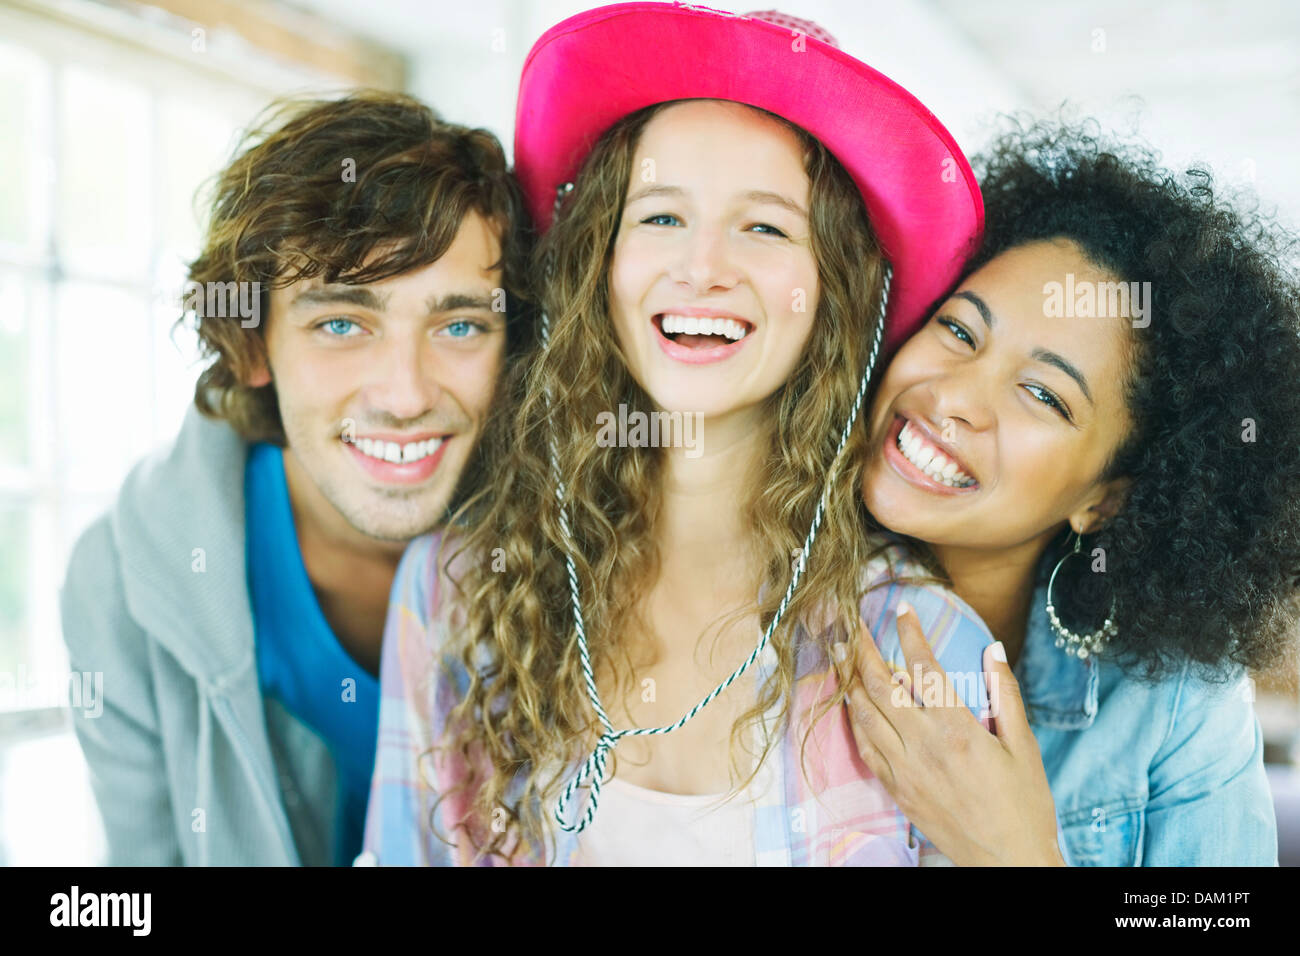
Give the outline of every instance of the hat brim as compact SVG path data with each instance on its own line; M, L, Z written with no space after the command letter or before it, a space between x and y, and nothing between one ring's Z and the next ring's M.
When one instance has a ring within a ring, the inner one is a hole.
M522 71L515 129L515 166L534 221L542 231L549 227L556 187L573 179L598 138L620 118L653 103L690 98L722 98L758 107L788 119L817 138L844 166L862 193L871 223L893 270L884 346L889 351L916 330L930 305L954 283L983 230L983 203L971 166L946 129L916 98L884 75L832 46L762 20L676 4L642 2L611 5L577 14L548 30L531 49Z

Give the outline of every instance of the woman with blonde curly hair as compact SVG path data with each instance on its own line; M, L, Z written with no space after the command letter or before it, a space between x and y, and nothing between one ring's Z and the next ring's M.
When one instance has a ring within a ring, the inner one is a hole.
M496 862L577 865L678 863L911 865L940 859L858 758L830 655L866 621L885 654L898 656L893 618L913 606L944 668L967 681L956 706L985 704L980 653L992 638L968 607L940 590L902 582L898 555L869 536L853 463L864 460L865 433L854 425L881 343L900 339L953 278L981 226L981 203L964 158L927 110L885 77L840 52L816 25L770 14L746 18L662 4L625 4L580 14L547 32L530 53L521 84L515 154L519 177L544 236L537 257L545 315L538 346L508 372L480 449L488 482L473 490L453 532L414 541L397 575L385 640L379 748L363 860L387 864Z

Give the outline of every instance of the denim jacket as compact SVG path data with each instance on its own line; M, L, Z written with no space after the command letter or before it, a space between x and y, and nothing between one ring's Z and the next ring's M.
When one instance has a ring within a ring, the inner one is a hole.
M1055 801L1065 858L1069 864L1110 866L1277 865L1277 824L1264 768L1262 735L1252 704L1251 683L1242 676L1221 685L1196 679L1187 667L1155 685L1129 678L1106 655L1080 660L1055 647L1055 637L1046 618L1046 581L1040 577L1028 624L1025 643L1015 669Z

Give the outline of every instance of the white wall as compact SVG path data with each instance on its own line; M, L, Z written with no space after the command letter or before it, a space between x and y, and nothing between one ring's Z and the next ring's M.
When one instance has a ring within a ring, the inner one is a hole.
M1067 99L1120 133L1145 135L1174 165L1204 159L1229 180L1256 186L1267 204L1279 204L1290 223L1300 223L1300 178L1293 174L1300 131L1300 5L1284 0L1168 0L1136 6L1126 0L1057 3L1028 0L801 0L778 5L786 12L814 20L835 34L843 48L907 87L947 125L964 150L974 151L987 141L995 113L1018 110L1048 111ZM585 0L484 0L428 3L417 0L305 0L304 5L406 52L412 63L411 89L450 119L491 128L510 152L515 90L526 51L547 27L596 4ZM772 0L707 4L733 13L772 6Z

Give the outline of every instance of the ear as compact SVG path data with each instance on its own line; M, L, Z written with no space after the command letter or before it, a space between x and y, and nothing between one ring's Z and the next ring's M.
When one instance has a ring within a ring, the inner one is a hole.
M1126 500L1132 481L1130 477L1120 477L1098 487L1069 518L1070 525L1078 534L1090 534L1104 526L1118 514Z
M244 384L249 387L262 387L271 383L272 377L268 364L265 358L259 358L253 365L245 379Z
M249 357L245 372L239 376L242 386L253 388L262 387L271 383L273 378L270 366L266 341L262 334L257 334L252 342L253 348L253 354Z

